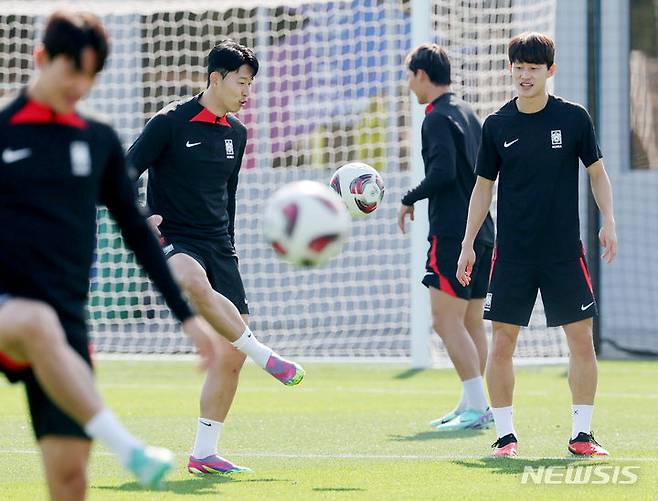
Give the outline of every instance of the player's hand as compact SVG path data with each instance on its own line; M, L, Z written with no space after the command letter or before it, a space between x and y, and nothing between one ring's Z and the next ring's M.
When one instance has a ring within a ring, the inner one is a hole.
M608 263L612 263L617 251L617 236L614 222L610 222L608 223L604 223L599 232L599 240L604 249L602 257Z
M397 214L398 224L402 232L405 233L405 220L408 214L411 221L414 221L414 205L409 206L401 204Z
M153 214L146 219L151 229L158 240L162 237L158 227L162 224L163 220L162 216L157 214Z
M457 267L456 278L463 287L467 287L471 281L471 274L476 258L476 256L472 245L468 246L463 245L458 261Z
M196 347L200 360L199 365L201 370L205 370L216 362L218 358L219 347L217 334L205 320L199 316L193 316L185 321L182 325L183 332L190 337Z

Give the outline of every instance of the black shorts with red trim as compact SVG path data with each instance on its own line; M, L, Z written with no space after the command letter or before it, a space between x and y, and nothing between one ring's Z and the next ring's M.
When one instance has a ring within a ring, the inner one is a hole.
M212 288L232 302L241 314L249 314L249 308L244 287L239 270L239 264L237 255L235 255L232 244L227 239L218 241L206 241L178 236L168 235L160 240L167 259L179 253L188 255L194 259L203 267Z
M34 434L38 440L47 435L55 435L89 439L82 427L59 408L45 393L37 381L29 364L16 362L6 355L0 352L0 370L11 383L24 382ZM58 312L60 322L65 332L68 344L92 367L89 342L86 324L83 318L75 318ZM7 300L13 297L9 294L1 294L0 299L0 309Z
M595 316L598 312L584 254L577 259L561 262L541 264L528 264L495 259L488 293L485 301L484 318L489 320L523 326L528 325L538 292L540 290L548 327L561 326Z
M475 243L474 249L476 253L476 262L471 274L471 282L468 287L463 287L456 279L457 264L461 250L461 239L430 235L429 239L430 245L427 256L426 269L422 282L426 287L431 287L443 291L451 296L467 300L485 298L487 292L492 256L492 247L478 242Z

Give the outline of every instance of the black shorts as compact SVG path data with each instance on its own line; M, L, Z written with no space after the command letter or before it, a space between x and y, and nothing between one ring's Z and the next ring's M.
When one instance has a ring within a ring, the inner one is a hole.
M555 263L537 264L529 264L498 260L494 258L491 281L485 302L484 313L485 319L522 326L528 325L539 289L541 293L548 327L560 326L595 316L598 312L588 271L585 256L581 255L578 259Z
M463 287L456 279L457 264L461 250L461 239L433 236L429 236L430 247L427 254L426 271L422 281L425 286L440 290L452 296L467 300L472 299L482 299L486 297L492 257L492 247L476 242L474 248L476 255L476 261L471 276L471 282L468 287Z
M0 353L0 372L4 373L8 380L13 383L23 382L25 386L34 434L38 440L47 435L54 435L74 437L85 439L89 439L81 426L61 410L44 392L37 381L29 365L17 364L8 357ZM60 314L59 318L65 332L68 344L92 367L87 329L84 319L72 319ZM6 294L2 296L4 300L9 299L10 295ZM0 301L1 308L4 301Z
M240 314L249 314L248 302L239 270L238 258L235 254L231 254L232 246L226 242L209 242L174 236L165 236L162 240L163 251L167 259L177 254L183 253L195 259L204 269L210 284L213 289L225 297L235 305Z

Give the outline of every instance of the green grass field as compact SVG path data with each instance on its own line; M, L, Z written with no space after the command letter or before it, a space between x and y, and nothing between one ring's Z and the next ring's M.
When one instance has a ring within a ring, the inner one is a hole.
M163 491L143 491L100 445L95 449L91 463L89 499L95 500L248 499L393 499L482 500L499 499L658 500L658 362L601 362L599 390L593 425L596 437L614 456L604 464L637 467L638 482L632 485L540 485L520 483L524 466L596 465L601 462L570 459L565 448L570 431L570 400L564 367L521 368L517 372L515 423L520 440L520 458L513 460L494 460L487 457L496 435L493 430L441 434L430 430L427 422L448 410L458 399L459 387L453 370L408 371L402 366L372 365L307 365L307 379L297 388L283 387L252 364L244 368L240 389L222 438L221 452L229 458L254 469L254 473L236 478L199 478L189 475L184 467L194 436L201 376L189 362L151 362L101 361L96 374L104 396L130 429L151 443L175 450L178 464ZM39 500L47 498L40 463L27 419L22 387L8 385L0 381L0 500Z

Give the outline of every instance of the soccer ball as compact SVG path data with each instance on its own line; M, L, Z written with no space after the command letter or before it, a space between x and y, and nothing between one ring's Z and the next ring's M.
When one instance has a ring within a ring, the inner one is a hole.
M342 201L328 186L312 181L300 181L288 184L277 190L267 204L263 222L263 231L266 239L271 245L279 257L295 265L302 266L312 266L324 263L338 254L349 232L351 225L351 219Z
M357 218L364 217L375 211L381 202L384 194L384 184L382 179L378 172L372 167L364 163L357 162L353 162L344 165L338 169L331 178L330 185L341 197L351 215Z

